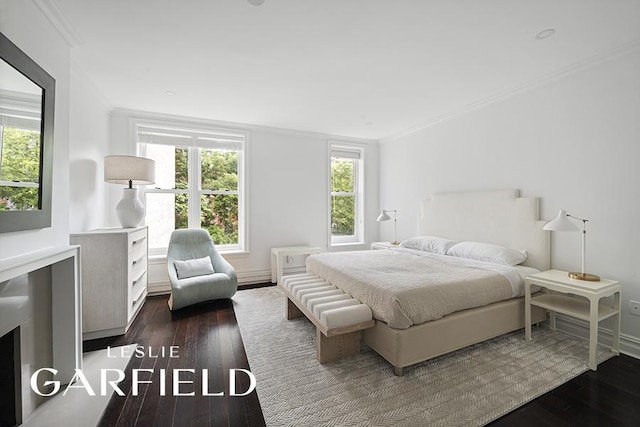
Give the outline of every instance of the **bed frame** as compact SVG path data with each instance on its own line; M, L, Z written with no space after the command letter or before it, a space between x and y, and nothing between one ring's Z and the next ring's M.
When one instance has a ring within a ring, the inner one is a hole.
M541 230L545 222L538 220L539 203L537 198L519 197L519 190L499 190L493 191L442 193L434 194L430 200L424 200L418 226L418 235L429 235L443 237L458 241L477 241L491 243L517 249L527 249L528 257L524 264L542 270L550 269L550 243L548 232ZM517 298L451 314L440 319L413 326L404 330L390 328L383 322L376 320L374 327L364 331L364 342L393 365L395 375L402 375L405 367L524 327L524 298ZM532 323L537 323L546 319L546 312L538 307L532 307Z

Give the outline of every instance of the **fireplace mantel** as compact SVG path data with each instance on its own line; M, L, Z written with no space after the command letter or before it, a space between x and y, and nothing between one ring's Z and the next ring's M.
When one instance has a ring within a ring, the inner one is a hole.
M20 326L20 351L25 360L21 360L21 409L17 415L24 422L39 403L37 398L30 389L29 379L33 371L43 367L58 369L56 379L64 384L69 382L77 369L82 369L81 312L81 290L80 283L79 246L65 246L45 249L0 260L0 336ZM43 366L39 349L34 347L44 341L52 344L44 351L51 362L51 366ZM42 315L45 319L35 319Z

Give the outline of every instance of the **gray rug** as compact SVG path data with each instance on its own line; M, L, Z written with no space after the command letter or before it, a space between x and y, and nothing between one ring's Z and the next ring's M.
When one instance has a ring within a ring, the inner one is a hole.
M270 287L238 292L233 298L236 315L251 369L257 380L257 391L267 424L273 426L470 426L486 424L587 370L587 342L567 335L535 327L532 343L524 343L524 331L518 331L406 368L404 377L395 377L389 364L368 347L362 354L327 365L319 365L315 355L315 327L304 318L287 321L284 317L284 297L278 288ZM599 360L608 358L610 353L600 350Z

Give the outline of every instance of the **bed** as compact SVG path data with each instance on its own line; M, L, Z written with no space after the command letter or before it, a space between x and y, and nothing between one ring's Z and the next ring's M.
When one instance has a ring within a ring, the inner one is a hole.
M403 375L403 368L454 350L524 327L524 297L515 297L519 292L508 272L495 272L480 266L442 267L453 257L441 254L425 256L411 247L397 250L381 250L311 255L307 260L307 271L318 276L371 307L375 321L375 326L363 331L363 342L393 365L395 375ZM526 251L526 258L519 266L506 268L521 276L550 268L549 234L541 229L545 221L538 221L538 198L520 197L517 190L494 191L440 193L423 202L417 236L436 236L456 242L480 242ZM420 286L420 278L407 272L411 263L419 265L420 271L429 271L439 284L429 297L422 299L415 290ZM545 320L545 310L533 310L532 324ZM387 288L399 294L386 295ZM466 279L455 282L458 276Z

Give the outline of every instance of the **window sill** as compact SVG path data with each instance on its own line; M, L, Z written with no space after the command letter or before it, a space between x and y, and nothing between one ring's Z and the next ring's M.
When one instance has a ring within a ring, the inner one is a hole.
M333 250L340 251L356 251L362 249L369 249L369 244L364 242L346 242L344 243L335 243L329 246L329 251Z
M361 241L355 242L343 242L331 243L330 247L331 246L336 246L351 245L355 245L364 244L366 243Z
M219 251L220 254L226 259L241 258L250 255L250 251L231 251L225 252ZM151 264L158 264L165 263L167 258L166 254L157 254L155 255L150 255L148 258L148 262Z

